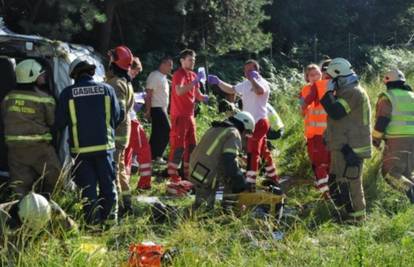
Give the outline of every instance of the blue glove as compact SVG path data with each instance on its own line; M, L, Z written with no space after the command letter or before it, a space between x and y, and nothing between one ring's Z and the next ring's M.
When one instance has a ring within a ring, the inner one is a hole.
M327 92L331 92L335 91L336 87L336 82L332 79L330 80L329 81L327 87Z
M251 71L249 74L250 79L255 79L255 80L259 79L260 75L257 71Z
M204 104L208 104L209 100L209 96L207 95L205 95L203 101Z
M204 71L199 71L197 74L197 78L196 78L198 82L203 81L201 80L206 80L206 75Z
M214 75L208 75L208 77L207 82L212 85L218 85L220 82L220 78L219 80L218 76Z

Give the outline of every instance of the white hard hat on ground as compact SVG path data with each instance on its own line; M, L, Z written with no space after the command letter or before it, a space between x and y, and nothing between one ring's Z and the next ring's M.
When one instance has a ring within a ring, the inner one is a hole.
M18 214L20 219L22 223L28 227L33 230L40 230L50 221L51 217L51 208L49 203L47 199L41 195L31 192L20 201L19 206Z

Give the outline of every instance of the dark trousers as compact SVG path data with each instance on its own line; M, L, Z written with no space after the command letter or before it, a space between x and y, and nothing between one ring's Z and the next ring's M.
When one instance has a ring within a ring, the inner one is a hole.
M111 214L111 219L116 219L117 214L116 202L117 204L116 177L115 163L112 152L106 155L90 156L79 156L75 162L75 183L82 191L82 198L88 199L84 205L85 220L89 223L93 224L105 221ZM97 185L99 188L99 195L97 191Z
M152 130L150 140L151 150L153 159L156 159L158 157L162 157L163 154L169 141L170 124L167 113L162 108L158 107L151 108L151 112Z

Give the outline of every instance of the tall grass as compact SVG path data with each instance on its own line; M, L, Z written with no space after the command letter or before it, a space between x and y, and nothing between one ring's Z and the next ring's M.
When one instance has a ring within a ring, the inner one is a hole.
M128 247L130 243L148 240L164 244L166 248L178 248L171 265L179 266L414 266L414 260L412 256L414 245L414 209L403 196L391 190L378 174L381 156L380 152L376 151L372 159L366 161L364 168L364 184L369 212L367 222L360 226L350 226L337 224L331 221L332 209L327 202L320 200L317 192L309 185L290 191L288 197L289 206L297 208L280 224L276 224L274 220L256 220L247 214L240 217L222 214L218 211L186 217L183 210L191 204L191 200L168 200L170 204L178 205L181 209L181 215L176 219L163 224L154 224L150 218L149 207L135 203L136 214L122 220L119 225L102 232L94 232L84 227L82 223L79 231L69 233L57 227L34 234L29 234L23 230L13 235L4 235L0 255L1 266L119 266L128 259ZM279 173L310 179L312 175L306 153L302 122L297 106L296 96L300 88L299 83L290 83L282 89L278 90L278 84L273 84L274 92L271 101L280 113L286 125L286 135L282 140L274 142L280 151L277 161ZM198 129L198 138L209 127L212 120L222 118L215 111L215 106L201 106L201 114L197 117ZM66 193L56 199L77 219L81 220L80 207L74 194ZM376 79L367 84L363 82L363 87L367 90L374 108L377 94L385 87ZM151 193L162 197L165 183L157 183ZM283 240L278 240L272 236L276 230L284 233Z

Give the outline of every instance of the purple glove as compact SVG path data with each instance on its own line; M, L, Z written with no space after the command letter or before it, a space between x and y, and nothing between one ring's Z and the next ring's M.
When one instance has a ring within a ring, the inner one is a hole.
M208 104L209 100L209 96L207 95L205 95L203 101L204 104Z
M250 79L256 79L254 80L259 79L260 75L257 71L251 71L249 74Z
M208 81L207 79L208 84L214 85L218 85L220 82L220 78L219 80L218 76L214 75L208 75Z
M200 70L197 74L197 78L196 78L198 82L199 82L206 79L206 75L205 72L201 71Z
M200 81L204 80L205 81L206 79L205 72L199 71L197 74L196 78L192 81L193 86L194 85L197 85Z

